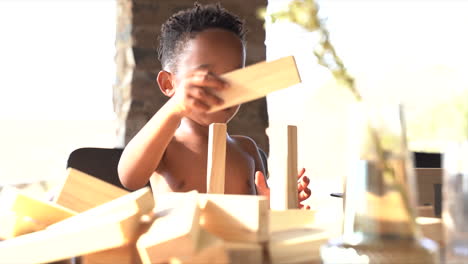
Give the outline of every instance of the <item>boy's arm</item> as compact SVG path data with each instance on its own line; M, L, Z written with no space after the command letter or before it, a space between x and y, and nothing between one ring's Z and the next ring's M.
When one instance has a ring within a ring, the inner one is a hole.
M159 165L167 147L174 135L183 117L194 111L203 112L209 111L212 105L222 104L223 100L215 95L213 91L219 91L228 87L229 84L203 67L199 67L177 77L173 74L162 70L158 75L158 83L164 94L170 97L169 101L158 111L127 145L123 152L118 165L118 172L120 180L124 186L130 189L137 189L145 186L153 173Z
M123 152L118 165L118 172L120 180L124 186L130 189L137 189L146 185L149 179L158 166L169 143L173 137L175 132L181 121L182 116L175 111L176 107L170 99L148 122L127 145Z

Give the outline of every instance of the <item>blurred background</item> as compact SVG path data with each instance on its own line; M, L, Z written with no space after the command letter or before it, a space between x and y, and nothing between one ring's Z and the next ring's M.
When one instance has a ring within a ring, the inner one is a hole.
M161 23L176 11L193 5L193 1L147 0L97 0L93 1L73 0L0 0L0 136L0 185L36 182L44 182L30 191L52 190L64 176L68 155L75 149L82 147L121 148L164 102L154 81L160 64L156 59L157 34ZM414 151L441 152L446 141L467 137L468 67L468 40L464 33L468 27L468 2L453 0L411 1L321 0L320 16L326 21L332 41L345 65L356 79L358 87L365 96L374 100L404 103L410 149ZM219 2L246 20L249 28L248 64L289 55L296 56L303 83L246 105L230 126L230 132L251 135L268 153L268 140L265 130L272 121L299 125L299 166L305 167L312 180L313 197L310 202L329 199L329 192L341 191L341 180L345 173L346 121L347 107L353 99L344 89L336 84L329 73L318 65L313 55L314 35L293 24L281 23L263 29L263 21L256 17L256 10L261 7L282 8L289 0L250 1L226 0L222 1L198 1L202 3Z

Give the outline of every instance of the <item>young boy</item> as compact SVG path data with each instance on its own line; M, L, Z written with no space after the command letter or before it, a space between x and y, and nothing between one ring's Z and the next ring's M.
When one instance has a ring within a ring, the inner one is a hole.
M216 96L215 92L230 88L228 83L218 76L245 66L245 31L241 20L218 5L210 5L202 6L196 3L193 8L178 12L169 18L162 26L158 53L162 68L157 77L157 82L163 94L171 99L159 110L127 145L121 157L118 168L119 177L123 185L131 190L143 187L150 181L153 192L183 192L194 190L206 193L206 176L208 141L208 126L212 123L228 123L238 111L239 105L212 113L207 113L211 107L223 103L222 99ZM265 178L265 170L256 143L248 137L227 135L226 156L225 194L257 194L269 196L269 191ZM298 176L299 202L311 196L308 187L309 180L302 169Z

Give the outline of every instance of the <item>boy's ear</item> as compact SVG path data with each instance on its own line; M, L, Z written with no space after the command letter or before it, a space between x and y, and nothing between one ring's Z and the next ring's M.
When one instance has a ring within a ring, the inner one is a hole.
M172 73L162 70L158 73L157 80L157 82L159 86L159 87L163 94L169 97L171 97L174 95L175 91L172 78L174 78L173 77Z

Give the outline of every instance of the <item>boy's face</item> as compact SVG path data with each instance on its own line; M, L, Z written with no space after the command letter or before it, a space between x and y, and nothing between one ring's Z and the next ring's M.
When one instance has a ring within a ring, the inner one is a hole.
M203 66L215 74L220 75L244 67L245 54L243 45L239 37L233 33L222 29L209 29L199 33L193 38L189 40L184 50L179 59L175 83L179 82L187 73ZM212 123L223 123L228 122L237 112L240 106L235 106L213 113L192 113L190 118L200 124L204 125L208 125Z

